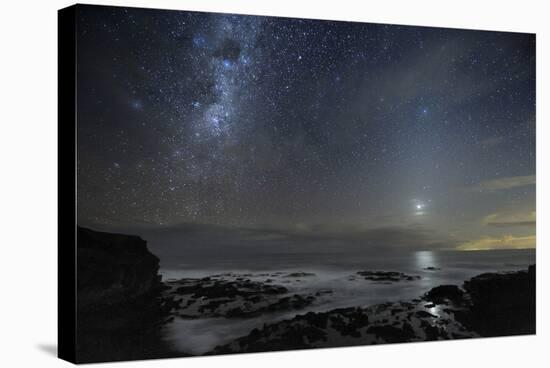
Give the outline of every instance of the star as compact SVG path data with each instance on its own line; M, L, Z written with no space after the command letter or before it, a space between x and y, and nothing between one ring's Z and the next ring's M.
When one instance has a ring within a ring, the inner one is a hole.
M143 107L143 105L141 101L139 100L135 100L133 101L132 101L131 105L134 110L141 110Z
M233 62L231 60L227 59L223 59L222 64L224 68L228 70L232 68L233 66Z
M206 46L207 46L206 38L201 35L197 35L193 37L193 45L198 48L202 48Z
M93 226L99 222L114 228L123 224L216 224L232 228L265 226L284 230L299 222L314 228L352 229L365 222L391 228L397 223L418 232L415 223L422 222L422 234L442 235L448 227L475 237L506 235L510 228L480 225L482 216L500 211L534 211L535 184L506 189L535 175L535 146L535 36L528 34L385 25L191 12L168 12L148 9L100 8L90 11L84 6L79 17L78 144L78 220ZM531 237L530 227L512 227L518 236Z

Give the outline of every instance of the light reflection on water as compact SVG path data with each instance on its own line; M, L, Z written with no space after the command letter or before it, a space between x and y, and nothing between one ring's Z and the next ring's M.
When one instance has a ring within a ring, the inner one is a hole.
M420 270L424 270L429 267L432 267L439 268L439 266L436 253L432 251L419 251L414 253L415 264L417 269Z
M444 314L443 309L444 308L442 305L436 304L432 307L427 309L429 312L437 317L441 317Z

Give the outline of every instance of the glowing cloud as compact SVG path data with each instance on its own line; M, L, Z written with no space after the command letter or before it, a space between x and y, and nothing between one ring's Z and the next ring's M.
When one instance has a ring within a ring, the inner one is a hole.
M487 226L502 227L512 227L517 226L532 227L536 226L536 211L529 211L531 212L513 213L504 213L500 212L494 213L488 215L483 218L483 224Z
M536 247L536 235L524 236L505 235L500 237L483 237L479 239L468 241L461 244L455 249L460 250L471 251L480 250L507 249L528 249Z

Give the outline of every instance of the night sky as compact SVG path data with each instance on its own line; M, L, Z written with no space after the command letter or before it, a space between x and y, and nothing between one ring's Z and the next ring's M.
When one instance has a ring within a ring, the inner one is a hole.
M241 241L266 242L285 239L296 245L314 239L331 239L330 244L353 242L364 246L457 249L522 248L535 246L535 35L527 34L172 11L80 6L78 13L78 143L78 223L93 228L144 233L161 230Z

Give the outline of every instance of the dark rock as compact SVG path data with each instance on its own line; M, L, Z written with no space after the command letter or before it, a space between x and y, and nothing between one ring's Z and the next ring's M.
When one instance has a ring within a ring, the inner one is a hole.
M429 323L424 320L422 320L420 324L420 325L423 329L426 336L426 340L430 341L433 340L437 340L441 337L443 337L443 334L441 329L440 328Z
M197 302L197 300L195 299L189 299L186 304L186 307L188 307L193 304Z
M260 330L256 329L252 330L250 334L235 340L234 344L240 348L236 351L247 352L260 352L282 350L312 348L311 344L320 341L326 341L327 332L314 326L297 324L289 326L286 330L281 331L275 326L266 326ZM216 347L212 352L205 355L236 352L230 345Z
M165 299L161 299L161 308L166 311L169 312L174 309L177 309L180 305L181 303L182 302L173 298L163 298Z
M402 326L402 329L405 335L413 337L415 336L415 334L414 330L411 324L407 322L404 322Z
M415 314L416 317L421 319L426 318L436 318L438 317L428 312L423 310L418 310L420 311L416 311Z
M173 299L162 299L160 293L163 288L158 273L159 259L148 251L145 241L137 236L105 233L77 227L77 311L76 360L80 363L170 357L186 355L174 351L165 344L161 336L161 326L168 318L168 311L179 304Z
M225 280L221 279L204 278L202 279L183 279L171 282L171 290L165 293L169 296L175 295L189 296L187 304L177 306L172 305L171 313L186 318L215 317L240 318L248 318L257 316L264 313L270 313L283 310L300 309L312 304L316 299L314 295L285 295L289 292L284 286L252 281L248 279ZM189 312L188 307L197 302L198 306Z
M483 336L492 336L534 334L536 330L536 283L535 266L531 265L526 271L503 273L486 273L475 277L464 283L464 288L470 296L472 305L469 313L457 313L456 317L465 325Z
M390 271L358 271L357 274L361 276L366 280L374 281L379 282L386 282L411 281L420 279L420 277L415 275L413 276L405 274L400 272Z
M210 312L215 310L222 305L230 302L233 300L229 299L225 298L226 299L222 299L212 300L207 303L203 305L199 306L198 311L201 312Z
M284 277L296 278L305 277L309 277L316 276L314 273L300 272L296 272L285 275Z
M231 309L226 312L226 316L230 318L237 317L245 317L249 314L247 313L245 313L242 308L238 307L236 307Z
M404 309L400 308L392 308L390 311L392 316L397 315L395 314L400 313L404 311Z
M406 342L415 337L414 331L411 325L407 323L405 328L405 323L402 328L389 325L376 326L372 326L367 329L367 333L371 333L389 343L393 343Z
M326 329L328 320L327 314L308 312L308 313L302 316L298 316L297 318L302 318L306 320L307 322L316 327L322 329Z
M137 236L99 232L84 228L78 226L77 233L78 240L77 255L77 281L78 307L80 312L90 309L96 309L123 303L157 290L161 287L161 278L158 274L159 264L159 259L148 251L145 241Z
M329 289L321 289L323 290L319 290L315 293L316 294L314 295L318 297L324 295L329 295L333 293L333 291Z
M347 308L343 309L337 309L332 311L331 314L334 313L340 316L334 316L330 318L331 323L333 328L340 332L342 336L349 336L357 338L361 336L359 329L366 327L369 323L369 319L367 313L360 308Z
M272 295L277 294L283 294L288 291L285 287L278 285L268 285L258 282L253 282L249 280L239 280L233 281L217 280L213 283L208 280L202 279L198 281L194 279L182 279L175 284L184 284L175 289L173 293L182 295L191 294L195 298L210 298L208 299L218 298L251 297L255 295L266 294Z
M454 285L443 285L432 289L421 299L415 299L410 302L396 302L379 304L365 308L340 308L322 313L310 312L304 315L266 325L233 342L216 348L211 353L246 352L336 346L341 343L348 345L374 344L382 342L392 343L425 340L435 340L484 336L496 336L500 334L517 334L523 332L534 331L534 286L535 268L531 267L528 271L502 274L484 274L476 277L465 283L464 288L466 292ZM286 306L307 301L308 297L294 295L280 298L279 303ZM436 303L444 303L448 304L439 317L423 309L436 307ZM342 340L334 331L347 339ZM380 341L373 340L374 335ZM429 304L422 300L430 300Z
M461 301L464 293L458 286L454 285L441 285L434 288L427 292L424 296L425 299L431 301L436 304L444 304L448 300L457 303Z

